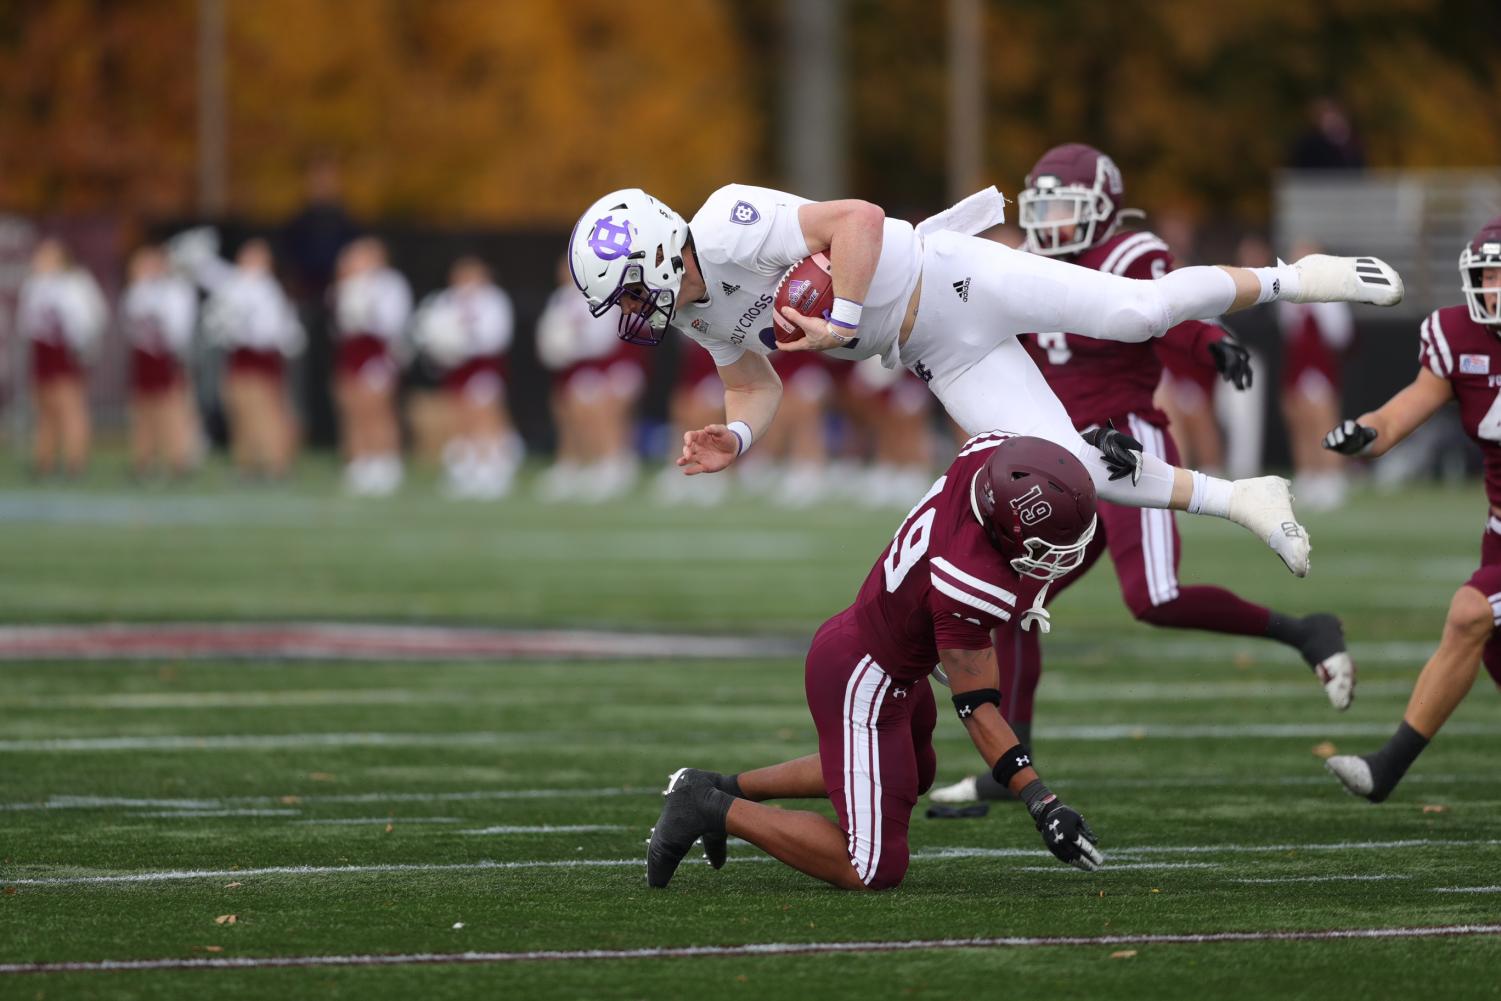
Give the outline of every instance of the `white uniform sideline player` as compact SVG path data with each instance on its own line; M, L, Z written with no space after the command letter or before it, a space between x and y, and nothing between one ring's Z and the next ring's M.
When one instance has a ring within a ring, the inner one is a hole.
M991 187L917 226L886 217L880 207L855 199L817 203L772 189L731 183L712 194L690 222L639 188L611 192L589 207L574 228L569 249L573 278L597 316L620 306L619 336L634 343L656 344L673 325L709 350L725 384L726 423L686 432L680 466L689 474L724 470L769 427L779 405L781 385L765 355L774 350L823 350L852 361L878 354L888 366L904 365L925 381L959 425L972 435L994 428L1053 440L1073 452L1088 468L1102 498L1130 506L1168 508L1229 518L1264 540L1298 577L1308 572L1309 541L1292 513L1289 485L1277 476L1230 482L1182 469L1128 447L1136 442L1108 432L1084 441L1015 335L1035 330L1067 330L1105 339L1139 341L1160 335L1183 320L1211 318L1266 301L1352 301L1392 306L1402 298L1401 278L1377 259L1314 256L1271 268L1188 267L1152 281L1127 279L1020 252L975 235L1003 221L1005 200ZM792 344L776 345L772 328L773 292L786 269L811 253L827 252L833 264L833 301L826 320L786 313L806 335Z

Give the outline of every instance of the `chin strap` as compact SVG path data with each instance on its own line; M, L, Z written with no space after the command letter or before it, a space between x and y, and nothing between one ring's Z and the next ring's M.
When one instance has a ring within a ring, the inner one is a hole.
M1053 581L1049 580L1039 591L1032 605L1023 615L1020 626L1023 631L1028 631L1034 623L1038 626L1040 634L1047 634L1051 631L1050 613L1044 606L1050 586Z

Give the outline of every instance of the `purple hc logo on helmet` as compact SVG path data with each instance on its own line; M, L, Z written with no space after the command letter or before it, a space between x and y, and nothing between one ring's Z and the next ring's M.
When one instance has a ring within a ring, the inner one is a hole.
M596 221L593 231L588 241L591 248L602 261L611 261L631 252L631 236L629 220L624 220L620 223L616 224L610 214Z

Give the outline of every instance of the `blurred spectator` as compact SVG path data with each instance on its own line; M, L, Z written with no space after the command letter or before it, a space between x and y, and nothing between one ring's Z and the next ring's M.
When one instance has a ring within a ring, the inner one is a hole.
M870 427L874 440L873 463L859 480L855 502L874 507L910 507L913 498L922 496L932 481L931 405L933 397L924 383L904 369L886 369L879 358L867 358L850 367L844 396L857 418Z
M754 453L757 463L749 463L742 472L745 478L775 484L770 495L774 504L790 508L810 507L824 499L828 489L824 474L829 461L826 433L827 417L833 393L832 364L818 352L777 353L771 354L771 360L783 384L783 393L777 417ZM762 463L779 463L778 475L767 476L770 470Z
M340 256L339 275L332 294L338 341L333 388L339 414L342 451L347 463L344 480L345 490L357 496L389 496L399 487L403 474L395 399L401 339L412 310L412 294L407 280L388 265L386 246L374 237L362 237L348 244Z
M556 287L537 323L537 351L542 364L554 374L550 403L557 429L558 445L556 460L538 486L543 499L601 502L623 495L635 485L640 469L633 443L635 411L646 382L640 347L619 340L615 315L592 317L587 302L579 295L565 258L559 261Z
M655 489L657 499L664 504L691 504L711 506L725 499L731 484L730 478L722 475L705 475L687 476L674 464L681 452L685 431L724 421L723 385L712 357L698 344L685 337L678 341L677 370L669 401L669 431L667 443L667 463L658 476Z
M1333 510L1343 502L1346 490L1342 456L1321 447L1322 434L1340 421L1340 363L1354 336L1354 315L1347 303L1299 304L1279 301L1276 313L1283 337L1282 404L1295 471L1294 491L1302 507L1314 510ZM1290 260L1322 251L1306 241L1292 247Z
M307 340L291 303L273 274L271 249L264 239L251 239L240 247L233 266L218 257L217 236L212 230L192 230L175 237L169 248L174 262L188 270L210 294L203 311L203 325L209 340L228 353L221 393L227 412L232 457L241 476L280 479L288 473L294 456L297 432L287 396L286 362L303 352Z
M188 473L196 457L199 432L183 365L190 349L197 318L198 304L195 286L171 272L164 250L154 244L138 248L129 261L128 284L120 302L120 321L129 347L130 421L131 470L134 476L144 477L163 471L177 476Z
M507 411L502 360L513 339L513 311L509 297L492 282L487 266L477 258L466 255L451 266L449 288L426 298L415 318L414 333L419 349L444 371L443 386L453 408L455 436L443 449L450 496L466 499L499 499L507 494L525 452Z
M308 166L305 177L305 201L302 210L284 225L280 238L287 259L292 296L300 302L315 304L322 301L323 294L335 277L340 254L344 247L359 235L359 228L345 210L342 200L342 182L338 162L330 156L318 156Z
M1294 169L1362 169L1365 165L1365 156L1361 143L1355 135L1347 111L1338 99L1326 95L1311 102L1308 113L1309 121L1306 129L1294 142L1287 157L1287 166Z
M35 249L28 274L21 288L17 316L18 333L30 344L33 390L36 413L33 448L33 468L37 475L50 476L60 467L69 476L80 476L86 468L90 443L90 423L84 366L96 354L107 317L107 308L96 281L85 269L74 265L64 245L54 238L43 239Z

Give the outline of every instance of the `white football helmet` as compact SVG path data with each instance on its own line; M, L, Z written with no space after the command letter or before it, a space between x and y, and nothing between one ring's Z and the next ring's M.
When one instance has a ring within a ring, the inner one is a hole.
M688 238L688 224L676 212L639 188L614 191L595 202L579 219L570 238L569 261L573 280L585 297L595 318L616 306L622 306L617 335L628 343L654 345L660 342L673 318L684 271L683 250Z
M1471 319L1478 323L1488 325L1501 325L1501 286L1485 284L1482 277L1485 269L1501 269L1501 216L1489 221L1462 250L1458 262L1462 288Z

